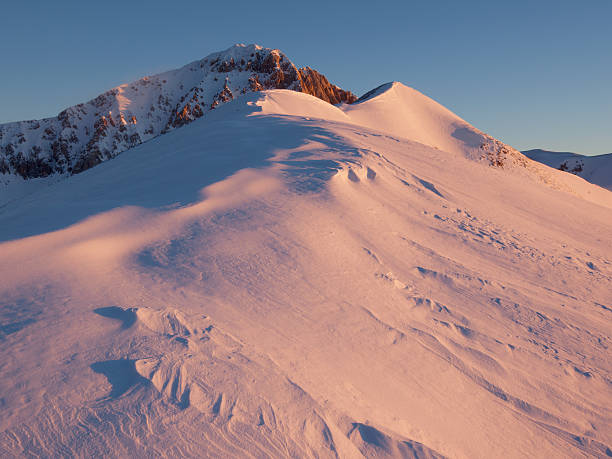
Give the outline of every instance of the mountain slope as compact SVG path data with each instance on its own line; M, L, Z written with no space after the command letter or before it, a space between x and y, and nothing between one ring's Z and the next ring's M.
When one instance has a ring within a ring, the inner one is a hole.
M554 168L574 174L581 177L590 182L612 191L612 153L608 154L589 156L567 152L557 152L537 149L525 151L522 153L531 159L547 165Z
M281 51L253 45L236 45L226 50L212 54L201 60L193 62L179 69L148 77L112 89L90 101L64 110L55 118L11 123L0 125L0 174L15 174L23 178L45 177L54 174L79 173L124 151L201 117L220 104L246 93L268 89L288 89L309 93L330 103L353 102L356 97L332 84L322 75L308 67L299 70Z
M366 123L379 111L364 103L342 109L293 91L274 90L248 94L183 127L130 150L114 159L0 208L0 350L2 409L0 413L0 454L9 457L17 455L240 457L606 457L612 445L612 369L609 357L612 278L612 194L571 175L542 166L491 167L488 160L474 161L468 151L449 152L427 145L425 141L455 142L436 133L411 141L411 122L395 125L392 135ZM561 185L556 189L542 182L539 167Z
M395 135L399 135L442 150L475 158L485 157L493 165L502 166L508 162L517 163L526 163L520 153L478 130L441 105L421 93L398 82L383 85L367 93L359 99L355 105L345 109L351 118L361 124L370 126Z

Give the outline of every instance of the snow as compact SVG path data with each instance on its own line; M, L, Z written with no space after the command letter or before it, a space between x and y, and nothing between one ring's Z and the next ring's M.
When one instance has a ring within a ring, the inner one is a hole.
M612 369L610 355L612 300L612 194L577 177L531 162L507 147L503 166L491 166L485 153L501 145L427 97L395 82L355 105L334 107L306 94L280 90L244 95L190 124L127 151L107 162L0 207L0 366L0 455L22 455L238 457L574 457L612 454Z
M388 133L392 135L398 135L437 148L454 153L464 153L466 143L471 147L478 147L480 138L475 130L464 121L448 110L419 92L400 83L395 82L382 86L376 95L354 105L346 107L346 111L352 119L366 125ZM463 135L456 133L461 133L462 129L466 131ZM468 131L474 135L467 134Z

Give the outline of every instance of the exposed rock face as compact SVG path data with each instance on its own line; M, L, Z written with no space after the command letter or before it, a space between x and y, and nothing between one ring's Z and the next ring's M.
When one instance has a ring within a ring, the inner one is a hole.
M343 90L337 86L330 83L325 76L312 69L309 67L305 67L299 70L299 77L301 81L302 91L328 102L332 104L345 103L354 103L358 98L350 92Z
M180 69L149 77L114 88L88 102L71 107L61 112L57 117L40 120L15 122L0 125L0 174L15 174L25 178L45 177L54 174L75 174L90 168L128 149L157 136L196 120L219 105L246 93L271 89L287 89L307 93L333 104L355 102L356 96L330 83L325 77L309 67L298 69L281 51L254 46L235 45L227 50L212 54L201 60L193 62Z

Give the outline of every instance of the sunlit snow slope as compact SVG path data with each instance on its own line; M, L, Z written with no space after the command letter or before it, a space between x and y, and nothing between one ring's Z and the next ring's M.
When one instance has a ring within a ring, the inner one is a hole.
M425 96L396 83L384 86L354 106L335 107L306 94L277 90L247 95L220 107L206 117L130 150L113 160L0 207L0 366L0 456L211 457L603 457L612 455L612 362L610 358L612 306L612 194L577 177L533 162L474 128Z

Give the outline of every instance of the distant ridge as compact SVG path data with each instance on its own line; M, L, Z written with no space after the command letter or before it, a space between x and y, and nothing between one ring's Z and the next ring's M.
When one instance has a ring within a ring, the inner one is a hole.
M201 117L217 106L246 93L270 89L287 89L310 94L332 104L351 103L357 99L353 94L330 83L325 76L308 67L298 69L280 50L238 44L180 68L118 86L85 103L65 109L55 117L38 120L14 122L0 125L0 174L13 174L26 179L49 176L55 174L73 174L81 172L115 156L124 151Z
M554 168L577 175L590 182L612 191L612 153L592 156L569 152L559 152L540 149L534 149L521 152L531 159L547 165Z

